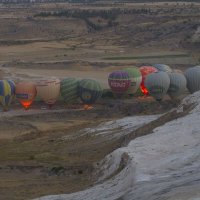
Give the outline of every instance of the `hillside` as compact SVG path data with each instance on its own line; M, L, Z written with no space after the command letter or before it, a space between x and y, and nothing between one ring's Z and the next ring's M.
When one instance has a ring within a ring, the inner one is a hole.
M171 65L173 67L185 69L189 66L199 63L200 56L199 51L200 40L199 33L199 16L200 6L197 4L164 4L119 4L114 5L110 4L100 4L96 5L90 4L55 4L11 5L1 5L0 22L0 61L4 69L14 68L18 74L25 73L24 69L29 68L32 72L37 74L38 69L48 69L69 70L73 69L84 70L106 70L110 71L115 67L157 63L163 63Z
M38 198L37 200L85 200L89 199L94 200L98 200L102 199L107 200L133 200L137 199L160 200L166 199L170 200L175 199L187 200L192 199L199 199L200 195L200 172L199 168L200 164L199 156L200 144L200 129L199 124L200 100L200 92L196 92L196 93L185 98L179 106L178 108L164 115L155 117L149 116L142 118L138 117L138 120L141 124L148 119L150 124L154 123L151 120L157 121L157 126L152 131L149 129L148 135L130 141L127 147L123 147L116 150L105 158L100 165L101 176L99 184L87 190L72 194L67 194L55 195ZM129 129L132 129L132 134L138 128L135 123L137 120L137 116L136 118L128 121L127 120L118 121L118 126L126 127L126 131L122 130L121 134L126 134ZM183 115L185 116L178 117L159 126L158 123L162 118L170 113L174 112L173 115L184 113L188 108L189 106L191 110ZM114 126L107 133L108 124L104 124L99 131L90 132L90 134L103 134L105 138L110 134L115 132ZM102 184L102 176L104 181Z
M107 200L150 199L171 199L175 196L182 198L199 196L199 130L198 125L199 115L199 93L190 96L177 108L179 101L171 101L168 96L160 104L151 97L132 97L125 99L115 99L109 92L90 109L85 111L83 104L66 105L59 99L51 110L38 97L29 110L24 110L17 101L11 105L11 109L7 112L0 112L0 200L21 200L39 198L44 199ZM200 63L200 4L195 2L117 3L104 1L96 3L26 3L14 4L4 3L0 4L0 78L11 79L17 82L24 80L33 81L54 76L60 79L71 77L79 79L90 78L97 80L105 90L108 86L108 74L113 71L133 66L161 63L169 64L173 69L183 70Z

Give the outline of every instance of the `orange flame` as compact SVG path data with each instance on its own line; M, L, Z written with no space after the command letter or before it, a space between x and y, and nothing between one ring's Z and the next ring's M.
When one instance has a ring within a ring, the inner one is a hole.
M27 110L30 106L32 103L32 101L23 101L21 100L20 102L23 107Z
M149 93L147 89L144 85L141 85L140 88L142 92L144 95L148 95Z
M85 110L88 110L93 108L91 105L85 104L84 107Z

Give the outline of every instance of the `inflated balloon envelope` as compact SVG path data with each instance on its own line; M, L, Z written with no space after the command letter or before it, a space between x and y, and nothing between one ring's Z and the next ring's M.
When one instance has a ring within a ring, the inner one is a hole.
M102 89L101 85L95 80L91 79L81 79L83 80L79 81L78 92L78 94L81 100L84 104L84 109L86 109L87 110L92 108L92 106L91 105L95 103L102 95L103 90Z
M153 96L157 101L161 101L164 96L167 92L170 84L170 79L167 73L165 72L160 71L158 72L152 73L148 75L147 76L144 83L148 90L151 96Z
M172 99L178 98L181 95L186 91L186 87L187 81L185 77L182 73L177 72L173 72L169 74L168 74L170 78L170 85L168 90L167 93Z
M16 87L15 82L11 80L7 80L10 85L11 89L12 97L12 103L14 101L15 97L15 91Z
M124 71L115 71L111 73L110 72L108 79L108 83L113 93L118 97L124 96L122 95L125 94L125 93L129 88L131 84L131 80L129 76L128 72Z
M154 64L153 67L155 67L155 68L159 70L157 71L163 71L164 72L171 73L172 71L171 67L165 64Z
M186 70L185 72L185 76L187 80L187 87L191 94L192 93L193 93L200 90L200 66L194 66L196 67L192 67Z
M16 86L16 92L15 90L16 96L16 97L21 104L25 109L28 109L34 100L37 93L36 90L35 84L32 82L19 82Z
M66 78L62 80L61 83L60 89L61 95L62 96L64 101L67 105L76 103L78 99L78 89L79 81L77 79L73 78Z
M140 85L142 81L142 76L140 71L139 68L135 67L129 67L131 68L126 68L122 70L126 72L127 72L131 81L131 82L130 86L126 92L126 93L130 95L135 94L140 86Z
M55 103L57 100L60 94L60 80L56 78L48 78L50 79L45 79L37 81L36 84L36 88L38 96L51 108Z
M4 112L5 111L7 111L12 101L13 95L15 94L13 94L11 86L7 80L0 80L0 103L2 104Z

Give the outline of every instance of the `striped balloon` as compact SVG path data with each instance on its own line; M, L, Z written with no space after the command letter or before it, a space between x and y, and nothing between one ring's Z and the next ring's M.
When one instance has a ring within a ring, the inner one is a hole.
M94 103L101 97L102 93L102 88L100 84L96 81L91 79L84 79L80 81L79 82L78 92L80 99L81 99L83 103L88 104L92 104Z
M108 82L110 87L113 92L114 93L118 96L120 96L124 94L129 88L131 84L131 80L129 76L128 72L124 71L115 71L111 73L110 73L108 78Z
M65 103L73 103L77 101L78 97L78 83L79 81L74 78L67 78L63 80L62 79L60 89L61 95L63 98Z
M145 83L145 79L147 75L153 73L153 72L157 72L158 71L155 67L151 66L143 66L139 68L142 75L142 81L140 87L141 90L144 95L148 95L149 93L146 87L145 86L144 81Z
M15 81L9 80L8 81L9 85L10 84L12 96L12 101L14 101L15 95L15 90L16 86L14 82Z
M136 93L138 89L140 86L142 80L142 76L140 70L136 67L130 67L132 68L127 68L123 70L123 71L127 72L131 81L130 87L128 88L127 92L128 94L132 94Z
M41 80L37 81L36 86L37 93L40 98L47 104L48 104L50 108L57 100L59 96L60 92L60 80L56 78L48 78L50 79Z
M167 94L168 92L168 95L172 98L176 98L180 96L186 89L186 86L187 82L185 77L182 73L176 72L177 73L174 72L170 73L169 74L170 80L170 84Z
M148 75L147 76L145 80L145 86L148 90L151 96L152 96L158 101L162 100L162 99L167 92L170 84L170 79L167 73L165 72L160 71L158 72L152 73Z
M4 112L5 111L7 111L12 100L12 92L11 87L8 81L6 80L0 80L0 103L2 104Z
M193 93L199 90L200 90L200 67L196 66L194 67L192 67L188 69L185 71L185 75L187 82L187 87L191 94L192 93Z
M156 68L157 69L159 70L157 71L163 71L164 72L171 73L172 71L171 67L167 65L163 64L155 64L152 66Z

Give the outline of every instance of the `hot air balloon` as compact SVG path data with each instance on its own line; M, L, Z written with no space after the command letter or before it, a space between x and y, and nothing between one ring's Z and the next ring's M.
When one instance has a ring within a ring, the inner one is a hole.
M151 66L155 67L158 71L163 71L169 73L173 72L172 71L172 68L171 70L170 66L163 64L155 64Z
M11 102L14 101L15 95L15 86L16 88L14 81L10 80L8 80L9 85L10 83L11 90L12 98Z
M128 88L127 93L129 94L133 94L137 92L138 88L139 88L142 81L142 77L141 73L139 69L135 67L130 67L132 68L127 68L123 70L123 71L127 72L131 81L130 87Z
M170 84L169 88L167 92L170 97L172 98L176 98L182 94L186 89L186 86L187 82L185 76L183 74L179 73L171 72L173 73L168 74L170 79Z
M12 100L12 92L11 87L8 81L6 80L0 80L0 103L2 104L4 112L5 111L7 111L10 104Z
M118 96L120 97L121 96L127 91L131 84L131 80L129 76L128 72L122 71L115 71L111 73L110 73L108 78L108 82L110 87L113 92L114 93Z
M16 93L16 97L21 104L25 109L28 109L32 103L36 95L36 88L34 83L32 82L18 82L20 83L16 84L16 88L15 93Z
M84 79L80 81L79 82L78 93L80 98L84 104L92 104L96 102L96 100L100 98L102 94L102 88L100 84L96 81L91 79Z
M187 87L191 94L192 93L193 93L199 90L200 90L200 67L194 66L196 67L192 67L188 69L185 71L185 75L187 82Z
M142 81L140 87L141 90L144 95L148 95L149 93L147 89L144 84L145 79L147 75L153 73L153 72L157 72L158 71L155 67L151 66L143 66L139 68L140 71L142 75Z
M170 84L170 79L167 73L165 72L160 71L158 72L152 73L146 76L145 82L145 86L148 90L151 96L153 96L157 101L161 101L165 94L166 94Z
M60 92L60 80L56 78L48 78L50 79L41 80L37 81L36 86L37 93L40 98L47 104L48 104L50 108L55 103L59 96Z
M65 103L73 103L77 101L78 97L78 85L79 81L77 79L73 78L66 78L61 81L60 91Z

